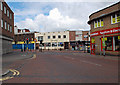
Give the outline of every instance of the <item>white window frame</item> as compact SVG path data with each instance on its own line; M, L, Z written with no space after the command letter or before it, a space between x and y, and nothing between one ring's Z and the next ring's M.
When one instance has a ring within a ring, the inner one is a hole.
M5 20L5 28L7 31L7 22Z
M6 15L6 7L4 5L4 12Z
M12 19L12 14L10 12L10 19Z
M12 26L10 26L10 32L12 32Z
M1 9L3 12L3 4L1 0Z
M7 10L7 15L9 18L9 10Z
M3 19L1 19L1 28L3 28Z
M10 25L8 23L8 32L10 29Z

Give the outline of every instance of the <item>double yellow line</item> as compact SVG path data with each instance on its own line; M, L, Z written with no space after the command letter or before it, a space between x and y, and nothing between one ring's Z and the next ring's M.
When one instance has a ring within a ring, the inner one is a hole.
M0 81L3 81L14 78L14 76L18 76L20 73L20 72L14 69L9 69L9 71L11 71L13 73L11 77L9 76L2 78L0 78Z

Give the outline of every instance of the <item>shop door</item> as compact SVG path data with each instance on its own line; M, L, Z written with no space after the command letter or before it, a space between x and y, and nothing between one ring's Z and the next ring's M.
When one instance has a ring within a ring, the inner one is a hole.
M95 44L93 42L91 45L91 54L95 54Z
M64 49L69 49L69 43L68 42L64 42Z
M92 38L91 41L91 54L93 54L94 56L95 52L95 38Z

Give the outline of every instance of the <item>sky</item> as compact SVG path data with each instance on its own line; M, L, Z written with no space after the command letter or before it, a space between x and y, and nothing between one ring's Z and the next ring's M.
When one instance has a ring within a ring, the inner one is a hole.
M71 30L90 30L90 26L86 23L89 21L89 16L93 13L97 11L113 4L119 1L120 0L108 1L102 0L98 2L98 1L89 2L89 1L55 1L49 2L51 1L39 1L33 0L35 1L29 0L23 0L19 1L19 2L14 0L12 1L8 0L10 1L7 1L8 4L13 11L15 16L15 22L14 22L18 27L19 28L27 28L31 30L31 31L46 32L60 31Z

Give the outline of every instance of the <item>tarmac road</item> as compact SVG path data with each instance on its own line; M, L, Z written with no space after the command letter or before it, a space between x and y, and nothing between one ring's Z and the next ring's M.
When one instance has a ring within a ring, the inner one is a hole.
M15 69L19 71L20 73L20 75L8 80L2 82L5 83L118 83L118 60L107 59L94 57L91 55L84 53L67 52L61 52L47 51L45 52L38 52L36 53L37 57L32 59L18 61L13 63L10 67L12 68L10 69Z

